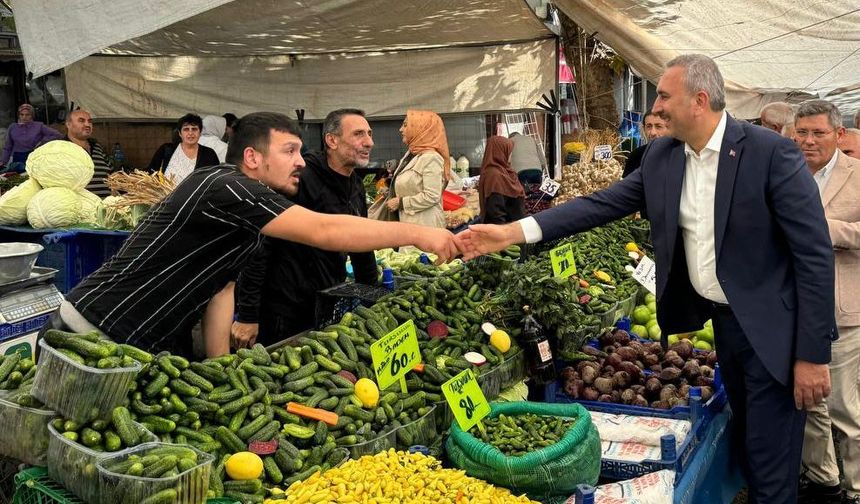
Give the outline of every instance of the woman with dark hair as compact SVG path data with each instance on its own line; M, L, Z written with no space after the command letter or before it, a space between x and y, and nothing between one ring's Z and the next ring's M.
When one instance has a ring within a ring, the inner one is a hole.
M187 177L194 169L203 167L214 166L220 164L217 154L213 149L199 144L202 127L202 119L196 114L186 114L176 123L180 139L179 143L164 143L155 153L148 167L149 172L163 171L165 175L172 175L178 183Z
M524 190L516 172L511 167L511 157L514 146L512 140L499 136L493 136L488 139L481 168L478 186L481 221L486 224L503 224L517 221L525 216L524 207Z

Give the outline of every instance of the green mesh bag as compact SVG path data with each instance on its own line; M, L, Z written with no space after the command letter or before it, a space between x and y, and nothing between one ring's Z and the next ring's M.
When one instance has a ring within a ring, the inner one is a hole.
M464 470L469 475L500 486L506 487L518 494L525 493L532 499L543 500L555 496L568 496L574 493L578 484L596 485L600 472L601 447L598 433L587 410L579 404L565 404L522 402L492 403L489 417L493 418L501 414L512 416L530 413L542 416L557 416L577 419L575 423L564 435L558 443L522 456L513 457L504 455L500 450L463 431L456 422L452 423L446 446L448 457L453 465Z

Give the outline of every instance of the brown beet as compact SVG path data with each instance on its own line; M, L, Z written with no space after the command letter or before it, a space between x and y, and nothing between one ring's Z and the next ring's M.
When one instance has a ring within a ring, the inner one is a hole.
M669 350L674 350L682 359L686 360L690 359L693 353L693 345L689 340L683 339L677 343L669 347Z
M616 371L616 370L613 366L609 365L605 365L601 370L600 375L606 377L611 377Z
M669 350L665 355L663 361L664 367L672 366L674 367L681 368L685 365L685 360L674 350Z
M648 407L649 405L647 400L640 394L641 395L636 395L632 403L635 406Z
M642 373L640 368L633 363L628 361L624 361L626 362L622 362L618 369L626 372L630 375L632 383L637 383L640 381Z
M700 367L698 361L690 359L692 360L687 361L683 367L682 370L683 375L689 379L694 379L701 374Z
M659 377L661 381L666 382L671 382L677 380L681 375L681 370L675 367L665 367L661 372Z
M614 342L621 345L627 345L631 340L629 333L627 331L620 329L616 329L613 333Z
M643 357L643 361L644 366L650 367L656 364L659 364L660 360L658 356L653 354L647 354Z
M685 399L678 397L671 397L667 401L671 409L672 408L678 406L687 406L689 402Z
M594 368L589 366L582 369L581 375L582 379L586 385L590 385L594 383L594 381L598 376L598 371Z
M712 351L708 354L707 359L707 363L710 367L714 368L718 361L717 359L717 355L716 351Z
M604 331L598 338L598 342L601 347L608 347L612 346L615 342L615 338L611 331Z
M645 383L645 387L648 397L656 397L661 391L663 386L659 379L655 377L650 377Z
M662 370L663 369L662 365L658 363L658 364L651 365L649 368L651 372L657 373L659 374Z
M646 351L651 354L656 355L659 359L663 354L663 350L661 344L656 342L646 344Z
M628 372L624 371L617 371L613 376L612 381L614 388L621 389L627 388L631 382L631 376Z
M611 366L616 369L620 367L620 364L624 361L621 355L617 352L608 356L605 361L605 365Z
M670 384L663 387L660 392L659 395L660 400L667 401L671 398L677 396L677 388L673 385Z
M637 352L633 349L629 347L622 347L617 350L615 355L619 355L622 360L630 362L634 362L637 360L638 356Z
M599 396L598 401L601 402L612 402L612 396L608 394L603 394Z
M561 378L566 381L573 380L578 378L578 373L574 368L570 367L565 367L560 374Z
M611 394L612 402L615 403L621 403L621 391L619 390L613 390Z
M606 346L602 348L603 352L606 354L611 354L615 352L617 347L609 345L611 346Z
M701 392L702 402L706 402L711 399L714 393L712 387L708 386L703 386L705 387L701 387Z
M600 365L598 362L590 361L579 361L576 366L576 370L582 374L584 368L590 367L596 370L600 369Z
M635 351L639 357L643 356L645 353L645 346L641 343L640 342L635 340L631 340L627 345L627 346Z
M667 401L659 400L651 403L651 407L653 408L662 409L666 410L671 408L671 407Z
M624 390L621 394L621 401L625 404L632 404L633 400L635 399L636 395L634 391L628 388Z
M594 387L602 394L610 394L613 389L613 380L603 377L599 377L594 380Z
M580 398L582 391L584 388L584 384L582 380L573 380L565 383L565 393L572 398L576 399Z
M630 389L634 391L637 395L643 395L643 397L646 393L646 389L644 385L638 384L634 384L636 385L631 385Z
M682 384L678 389L677 396L683 398L688 398L690 389L691 388L689 384Z
M600 395L600 394L595 388L591 387L587 387L583 390L582 399L589 401L597 401Z
M588 355L596 357L605 357L601 351L589 345L583 345L580 351Z
M698 376L693 383L695 386L704 387L712 387L713 385L713 378L709 378L704 376Z
M706 365L702 365L704 366L700 366L700 372L701 376L707 377L709 378L713 378L714 374L714 369Z

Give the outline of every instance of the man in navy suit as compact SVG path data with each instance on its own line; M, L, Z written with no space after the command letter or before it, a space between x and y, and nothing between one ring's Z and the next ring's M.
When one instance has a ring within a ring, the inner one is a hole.
M683 55L669 62L659 82L653 111L667 120L671 137L655 139L647 148L640 168L609 188L511 224L500 226L475 225L457 237L468 258L505 248L508 244L556 239L608 223L646 208L650 219L657 269L658 320L664 335L693 331L712 317L720 363L737 429L734 443L748 477L750 502L765 504L795 503L806 409L820 402L830 393L828 364L831 341L836 337L834 309L834 255L818 190L799 150L788 140L769 130L731 119L725 112L724 81L714 61L702 55Z

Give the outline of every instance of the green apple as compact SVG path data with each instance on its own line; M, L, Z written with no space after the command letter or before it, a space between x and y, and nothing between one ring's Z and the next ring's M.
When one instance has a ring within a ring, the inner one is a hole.
M697 341L703 341L713 345L714 339L713 329L709 327L704 328L699 330L694 333Z
M698 340L694 345L694 348L697 349L707 351L711 351L713 348L711 344L706 341L702 340Z
M670 346L675 344L679 342L679 340L678 336L673 334L673 335L668 336L668 343Z
M659 326L655 324L648 329L648 334L649 338L653 340L658 341L662 338L661 337L662 332Z
M650 302L646 304L648 310L652 313L656 313L657 311L657 307L656 302Z
M648 293L644 296L644 300L646 304L651 303L656 303L656 297L654 294Z
M649 319L645 326L649 331L651 327L659 325L655 317L654 319Z
M710 319L705 322L704 327L712 328L712 320Z
M645 306L640 305L635 308L633 314L633 320L635 324L645 324L649 320L651 315L651 311Z
M646 326L642 325L635 325L631 327L631 331L637 335L645 339L648 335L648 330Z

